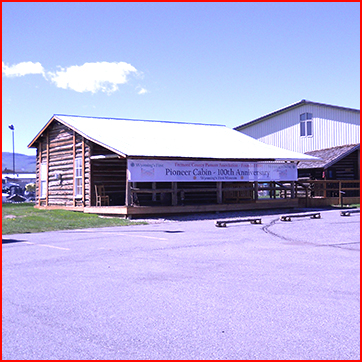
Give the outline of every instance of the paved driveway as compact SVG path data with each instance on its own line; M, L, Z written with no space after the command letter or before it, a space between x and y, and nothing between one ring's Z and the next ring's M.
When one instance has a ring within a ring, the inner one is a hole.
M298 218L288 222L281 222L277 214L263 214L261 226L247 223L233 224L225 228L215 228L215 220L236 216L225 214L208 216L202 219L176 218L165 220L154 220L148 225L3 236L3 305L3 330L2 347L3 359L285 359L356 360L360 358L360 291L359 214L341 218L338 210L322 211L322 219ZM251 215L244 212L240 216Z

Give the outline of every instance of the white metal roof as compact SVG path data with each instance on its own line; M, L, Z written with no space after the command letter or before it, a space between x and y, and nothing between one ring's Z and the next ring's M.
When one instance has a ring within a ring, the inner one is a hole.
M86 138L99 144L121 155L131 157L162 157L195 158L228 159L252 159L275 160L317 160L315 157L283 149L263 143L239 132L222 125L184 123L164 121L134 120L127 119L90 117L63 115L55 115L29 145L30 148L38 137L54 118Z

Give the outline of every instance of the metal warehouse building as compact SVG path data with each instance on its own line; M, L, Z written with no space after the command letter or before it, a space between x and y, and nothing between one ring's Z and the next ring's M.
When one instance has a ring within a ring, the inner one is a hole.
M360 143L360 110L344 107L326 104L304 100L298 102L265 115L242 125L235 127L235 129L258 140L268 144L303 153L335 147Z
M337 200L325 200L325 204L341 203L341 194L352 197L349 202L359 204L360 184L360 110L333 105L303 100L265 115L235 128L235 129L264 143L318 157L318 161L298 163L298 173L299 179L306 187L314 189L313 195L323 197L337 197ZM311 200L315 203L319 200Z

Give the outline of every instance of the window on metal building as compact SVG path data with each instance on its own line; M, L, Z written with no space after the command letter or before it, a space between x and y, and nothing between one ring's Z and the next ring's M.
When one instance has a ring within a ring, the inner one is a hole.
M303 137L308 136L312 136L312 131L313 133L312 126L312 120L313 116L312 113L302 113L304 114L300 114L300 136Z

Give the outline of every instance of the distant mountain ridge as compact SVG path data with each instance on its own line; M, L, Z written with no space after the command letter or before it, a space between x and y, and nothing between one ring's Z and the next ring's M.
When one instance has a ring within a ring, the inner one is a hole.
M35 173L36 171L36 156L32 156L16 153L15 154L15 165L16 173ZM2 171L4 172L8 171L12 172L13 170L13 153L11 152L2 152Z

